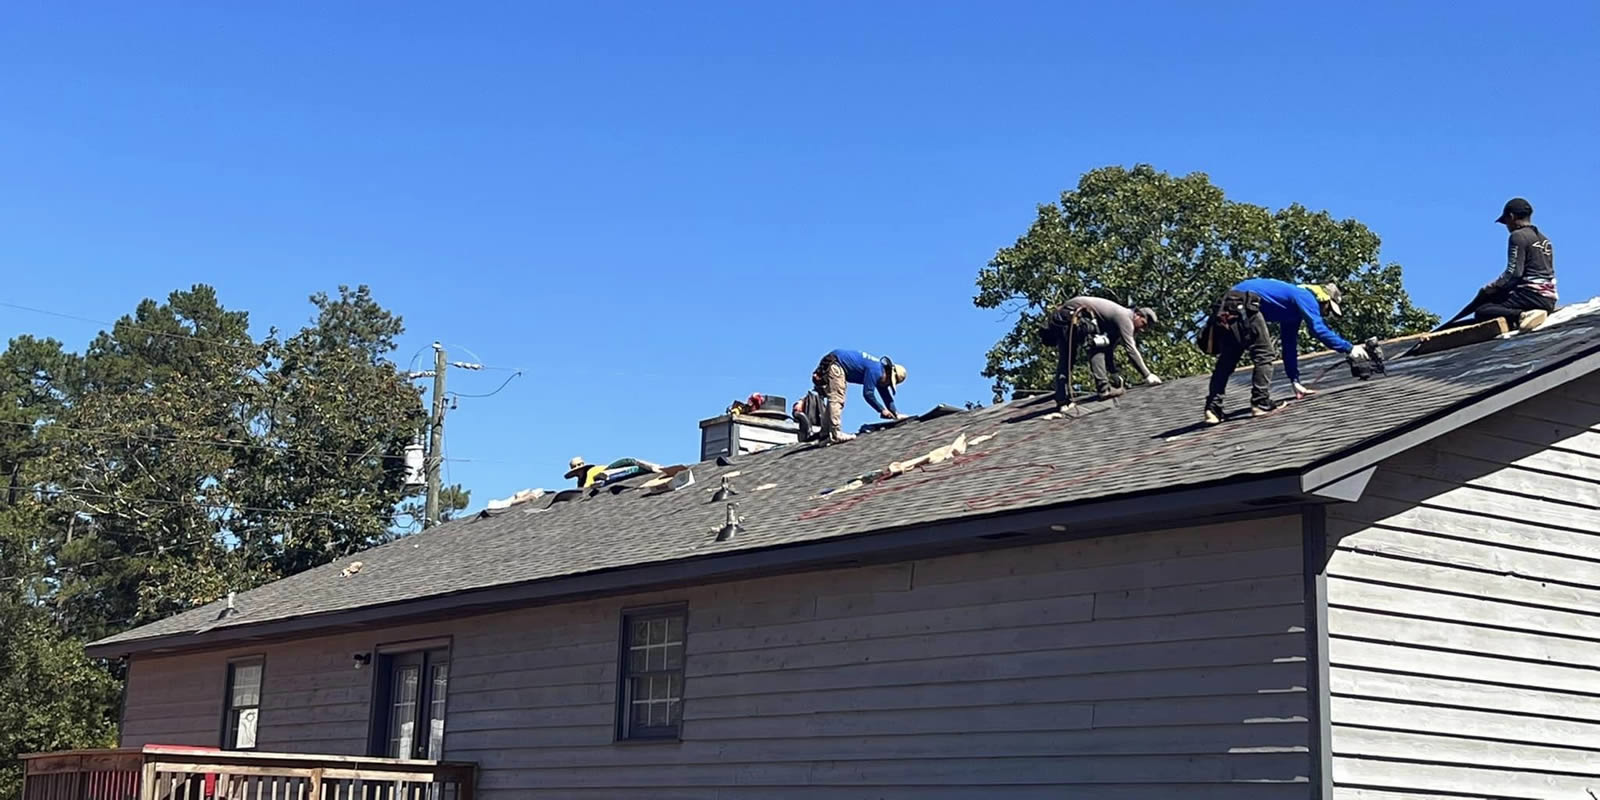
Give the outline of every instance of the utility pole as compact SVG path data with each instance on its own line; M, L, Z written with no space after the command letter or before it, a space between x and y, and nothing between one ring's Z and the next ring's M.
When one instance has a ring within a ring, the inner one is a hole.
M437 525L440 520L441 470L443 462L442 450L446 404L445 390L447 365L445 348L437 340L433 345L435 359L429 446L426 463L426 500L424 528Z

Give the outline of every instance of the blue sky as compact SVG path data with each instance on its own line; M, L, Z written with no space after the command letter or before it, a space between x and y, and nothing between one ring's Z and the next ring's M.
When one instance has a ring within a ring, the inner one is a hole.
M1526 195L1555 247L1564 302L1599 296L1596 190L1600 179L1600 4L1376 3L1001 2L637 3L145 3L11 3L0 23L0 300L106 321L197 281L217 286L227 306L249 310L257 332L304 323L309 293L366 282L409 326L399 361L438 338L458 357L529 370L492 399L462 399L448 426L449 478L473 488L475 505L529 486L557 487L570 456L686 461L697 456L698 421L755 389L796 397L821 353L841 345L890 354L912 371L901 400L908 410L989 398L982 354L1010 323L971 304L977 270L1088 168L1147 162L1171 172L1205 171L1235 199L1276 207L1295 201L1363 221L1384 237L1383 258L1403 263L1414 299L1449 313L1500 268L1506 233L1490 222L1509 195ZM0 335L49 334L81 349L98 326L0 307ZM455 374L451 389L487 393L505 373ZM871 419L855 393L846 422Z

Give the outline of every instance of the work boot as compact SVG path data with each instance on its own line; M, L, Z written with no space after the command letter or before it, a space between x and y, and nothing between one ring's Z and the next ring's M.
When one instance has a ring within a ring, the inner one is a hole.
M1548 312L1538 309L1521 312L1518 322L1518 330L1525 332L1535 329L1544 323L1548 317Z
M828 441L830 444L850 441L856 438L855 435L844 432L835 431L829 434Z
M1216 425L1222 423L1224 418L1222 410L1218 408L1207 407L1204 412L1204 422L1208 425Z
M1108 386L1098 391L1098 399L1103 401L1108 400L1125 395L1126 390L1120 386Z
M1287 404L1283 402L1275 402L1269 407L1263 407L1252 404L1251 413L1251 417L1258 417L1267 415L1284 407Z

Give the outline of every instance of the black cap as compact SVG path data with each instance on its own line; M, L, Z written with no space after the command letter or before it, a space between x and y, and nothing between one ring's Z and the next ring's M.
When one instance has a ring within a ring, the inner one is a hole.
M1518 196L1506 202L1502 214L1494 221L1502 224L1513 220L1531 217L1533 210L1531 204L1525 199Z

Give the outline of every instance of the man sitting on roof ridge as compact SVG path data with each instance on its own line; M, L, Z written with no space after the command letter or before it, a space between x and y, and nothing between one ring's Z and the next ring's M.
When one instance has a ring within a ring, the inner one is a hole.
M1533 210L1528 200L1518 197L1507 202L1496 222L1505 225L1509 233L1507 267L1497 278L1478 291L1478 304L1473 312L1476 321L1483 322L1498 318L1507 319L1510 329L1527 331L1539 326L1555 308L1558 299L1553 264L1553 249L1549 240L1531 221Z
M1284 365L1298 398L1313 393L1300 383L1297 348L1300 323L1308 323L1317 339L1330 348L1347 355L1353 361L1366 361L1370 356L1362 345L1353 345L1334 332L1324 321L1324 314L1342 315L1340 290L1335 284L1297 285L1276 279L1258 278L1241 281L1220 297L1200 338L1201 349L1217 357L1203 417L1207 424L1219 424L1224 418L1222 400L1229 380L1245 350L1252 357L1252 416L1260 416L1276 409L1270 394L1274 354L1267 322L1279 323Z

